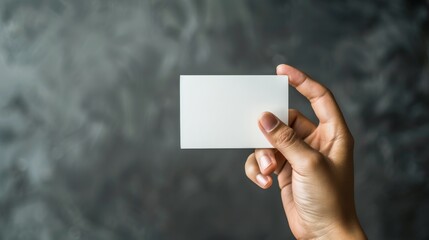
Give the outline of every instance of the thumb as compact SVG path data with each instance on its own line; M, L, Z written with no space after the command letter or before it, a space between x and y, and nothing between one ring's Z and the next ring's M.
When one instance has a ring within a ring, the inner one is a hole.
M301 174L316 172L324 163L324 158L322 154L314 149L297 136L294 130L281 121L273 114L269 112L264 112L259 119L259 127L267 139L273 146L274 148L278 149L289 162L294 170Z

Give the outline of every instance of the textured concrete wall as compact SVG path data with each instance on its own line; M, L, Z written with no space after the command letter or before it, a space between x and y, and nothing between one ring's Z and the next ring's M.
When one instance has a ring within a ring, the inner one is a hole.
M250 150L180 151L179 146L179 74L273 74L276 64L288 63L303 69L333 90L344 112L356 141L356 196L359 215L366 231L371 239L429 239L429 233L429 62L429 15L428 1L385 0L346 1L170 0L72 0L0 0L0 239L285 239L292 238L281 207L278 188L262 191L247 180L242 166ZM291 105L312 117L307 103L295 92L291 92Z

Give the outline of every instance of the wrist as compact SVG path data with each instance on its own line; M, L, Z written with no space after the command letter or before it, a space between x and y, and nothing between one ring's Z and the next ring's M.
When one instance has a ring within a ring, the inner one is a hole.
M348 240L346 239L366 240L367 238L357 218L355 220L351 221L352 220L342 222L337 224L325 235L318 239L341 239Z

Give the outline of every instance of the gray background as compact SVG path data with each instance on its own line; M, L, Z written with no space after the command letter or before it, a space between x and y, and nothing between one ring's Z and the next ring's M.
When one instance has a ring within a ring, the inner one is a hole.
M429 233L429 110L429 14L427 1L384 0L350 1L166 0L117 1L95 0L0 0L0 239L292 239L283 213L277 187L264 192L245 178L243 165L250 150L231 150L183 151L179 149L179 74L273 74L277 63L287 63L299 67L332 89L341 106L356 140L355 166L357 208L365 230L371 239L429 239ZM309 104L292 90L290 105L313 117Z

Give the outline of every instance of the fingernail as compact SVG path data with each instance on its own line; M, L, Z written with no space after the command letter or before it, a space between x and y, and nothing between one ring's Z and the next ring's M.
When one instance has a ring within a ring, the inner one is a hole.
M261 186L263 187L267 185L268 184L268 180L267 177L262 175L263 174L258 174L256 177L256 179Z
M270 167L272 163L271 157L270 159L268 156L264 155L260 157L260 164L261 170L264 170Z
M262 126L266 132L269 132L276 128L279 123L278 119L272 113L268 112L264 112L260 118L260 120L259 120Z

